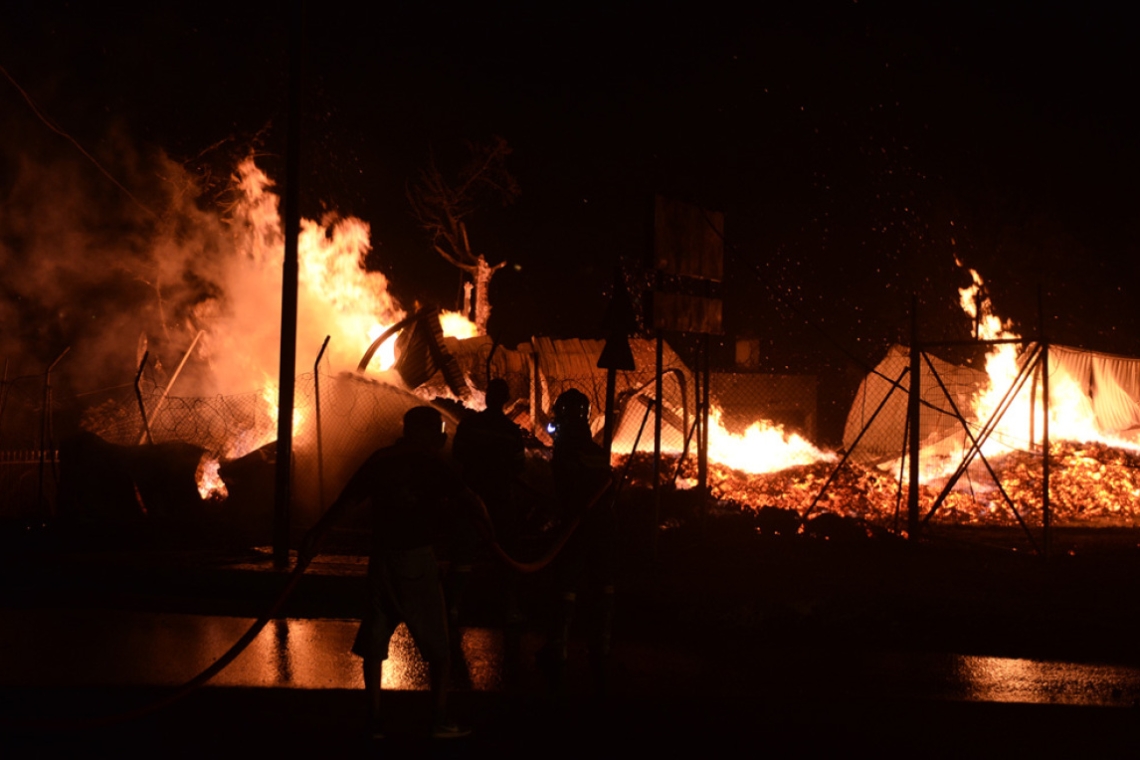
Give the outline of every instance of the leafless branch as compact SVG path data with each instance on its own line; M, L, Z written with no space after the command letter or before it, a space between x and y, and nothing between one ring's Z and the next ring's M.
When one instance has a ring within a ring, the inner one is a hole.
M471 249L465 222L474 212L480 202L491 196L507 206L519 193L517 182L505 166L505 159L512 153L509 144L502 137L496 137L488 144L467 144L472 157L451 183L440 170L433 155L416 183L408 187L406 194L414 215L424 230L430 235L433 248L450 263L467 271L476 266L479 257Z

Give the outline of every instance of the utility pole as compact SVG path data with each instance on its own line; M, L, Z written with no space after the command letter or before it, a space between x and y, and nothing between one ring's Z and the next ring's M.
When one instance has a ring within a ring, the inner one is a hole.
M291 479L295 378L298 287L298 241L300 226L299 194L300 160L300 112L302 65L303 0L294 0L290 5L289 32L289 77L285 183L284 254L282 285L277 449L276 454L273 535L273 558L275 568L282 569L288 565L290 531Z

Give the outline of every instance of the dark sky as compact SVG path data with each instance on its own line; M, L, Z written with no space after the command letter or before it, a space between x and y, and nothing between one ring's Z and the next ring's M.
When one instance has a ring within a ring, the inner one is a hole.
M303 204L309 217L331 207L372 222L376 265L391 276L397 295L451 302L457 291L456 273L432 252L410 216L403 191L433 151L445 169L462 159L464 141L503 136L515 150L508 162L523 191L513 206L488 208L471 223L472 243L491 259L511 262L493 284L494 328L508 344L535 334L592 335L597 330L615 263L642 260L651 198L657 191L726 212L727 330L761 338L770 368L803 367L840 345L871 360L904 329L912 293L920 298L925 333L935 338L963 335L956 288L969 281L954 265L955 253L988 280L997 310L1028 332L1036 329L1039 287L1054 340L1112 352L1138 354L1136 179L1139 172L1136 45L1125 12L1090 3L901 3L849 2L754 4L746 11L715 3L600 5L381 4L361 16L346 3L307 3ZM91 4L10 2L0 32L0 63L50 117L111 166L121 166L123 150L160 148L208 180L224 178L235 158L256 147L280 177L287 59L286 18L270 3L176 3L120 15ZM9 132L2 169L14 166L13 151L46 155L75 149L40 125L8 81L0 81L0 122Z

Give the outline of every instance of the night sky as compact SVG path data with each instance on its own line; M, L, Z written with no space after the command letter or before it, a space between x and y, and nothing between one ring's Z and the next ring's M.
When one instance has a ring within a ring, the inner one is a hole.
M492 332L509 345L537 334L596 336L615 264L638 265L645 255L651 198L658 192L726 213L726 331L761 338L768 370L811 371L845 352L871 362L906 332L912 293L919 297L924 336L965 337L968 328L957 307L957 288L969 283L954 256L986 277L996 310L1027 334L1037 329L1039 290L1053 340L1114 353L1139 354L1137 222L1137 52L1125 12L1085 3L899 4L856 2L757 4L743 11L716 3L601 5L382 4L360 16L345 3L307 3L302 210L312 218L331 208L373 224L373 265L390 276L397 296L455 306L458 273L433 253L411 216L403 192L433 153L445 172L463 162L465 143L503 136L515 150L508 161L522 194L507 208L491 203L470 222L472 244L491 260L511 263L494 280ZM176 3L128 14L109 13L96 4L9 2L0 31L0 63L49 116L145 200L147 156L160 149L191 170L207 190L201 203L219 202L234 161L255 149L272 175L282 178L288 24L275 3ZM78 155L74 146L42 125L9 81L0 80L1 199L10 195L19 162ZM107 199L128 202L114 186L93 174L85 182Z

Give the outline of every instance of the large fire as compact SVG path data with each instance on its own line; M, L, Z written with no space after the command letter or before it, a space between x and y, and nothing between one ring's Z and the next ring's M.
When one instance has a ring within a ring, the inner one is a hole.
M1007 342L993 344L985 359L986 381L960 411L975 438L992 422L993 430L981 449L1002 488L976 459L944 499L934 519L957 524L1015 524L1019 517L1027 523L1040 525L1043 517L1043 447L1046 405L1042 373L1026 377L1026 363L1034 358L1036 347L1022 343L1010 324L997 316L988 298L980 296L984 283L977 271L969 270L973 283L960 291L961 307L976 323L978 340ZM711 415L708 488L714 500L756 510L769 507L805 515L826 512L886 525L896 524L906 509L907 469L899 458L874 467L846 461L836 470L835 457L765 421L758 422L742 437L725 432L715 407ZM1134 525L1140 518L1140 450L1132 429L1124 433L1102 430L1089 397L1076 378L1054 359L1049 362L1048 426L1050 445L1050 511L1054 523ZM959 429L956 435L938 442L924 441L920 461L919 510L925 516L971 447L969 438ZM680 488L697 482L694 456L679 463L673 455L664 470ZM629 464L633 480L647 486L651 481L651 459L643 445L633 459L618 457L619 465ZM1001 495L1002 489L1011 498L1016 514ZM1017 393L1009 393L1020 376L1023 380Z
M278 197L272 190L273 183L250 158L238 165L234 180L238 197L229 214L238 254L231 266L232 293L225 304L206 303L198 309L199 322L207 328L203 349L222 388L248 388L250 378L259 378L261 410L249 426L229 439L224 450L204 454L197 478L203 499L225 499L225 486L218 474L219 460L239 458L275 439L277 423L276 342L284 242ZM369 225L362 220L330 213L322 221L302 220L298 254L299 260L298 374L306 370L305 357L329 335L329 364L335 370L353 368L373 340L406 315L389 293L384 275L365 269L364 260L371 248ZM835 455L819 450L804 438L765 420L756 421L740 436L728 432L722 423L720 409L711 410L710 451L713 459L747 474L774 472L798 465L833 461ZM217 314L254 314L258 319L239 319L240 323L261 325L263 334L251 335L228 329L209 329ZM442 312L441 323L446 337L468 338L476 336L475 324L459 313ZM393 365L395 340L385 342L369 366L369 371L383 372ZM294 435L302 438L308 419L301 409L294 410Z
M1057 371L1051 361L1049 387L1049 431L1051 438L1058 440L1102 443L1109 446L1140 450L1135 441L1116 435L1104 433L1099 427L1089 398L1070 374ZM1027 381L998 418L998 424L983 450L988 456L1040 447L1045 427L1044 413L1045 405L1043 386ZM976 399L972 411L976 429L998 414L1003 399L1021 372L1027 354L1019 351L1018 343L996 344L986 357L986 371L990 383ZM978 300L977 296L984 283L979 274L971 269L972 285L960 290L962 309L979 324L979 338L984 340L1015 339L1020 337L995 314L988 298Z
M238 458L273 440L277 431L276 343L284 236L272 182L249 158L238 166L234 181L239 196L229 216L239 255L229 266L235 295L225 304L204 303L196 317L207 330L203 349L222 388L239 388L260 377L262 411L253 424L229 440L224 450L205 454L199 467L199 489L203 498L225 498L225 486L218 475L218 460ZM803 514L809 509L884 522L898 517L906 472L897 460L874 468L847 462L835 472L838 456L769 421L758 419L739 435L725 429L722 410L714 405L709 414L709 484L712 497L756 509L773 506ZM302 220L299 246L298 373L304 372L326 335L329 339L327 363L335 371L354 367L374 339L406 315L389 293L384 275L364 268L371 247L369 225L362 220L329 213L320 221ZM960 290L961 307L976 322L978 339L1009 341L995 344L984 361L988 381L961 411L976 436L992 417L997 424L981 450L1024 519L1038 519L1042 508L1040 449L1046 424L1042 383L1026 381L1010 401L1005 397L1033 352L1026 350L1011 326L996 315L988 298L981 298L983 279L970 269L973 284ZM1128 520L1140 510L1140 447L1133 440L1100 430L1087 394L1073 378L1050 363L1049 401L1052 477L1051 500L1056 518ZM944 501L937 519L958 522L1012 522L1014 518L989 475L980 478L973 469ZM930 457L923 463L920 505L925 513L949 473L958 467L959 457ZM214 317L244 313L258 316L242 323L263 325L263 334L253 335L208 329ZM473 338L476 327L462 315L446 312L441 319L446 336ZM394 340L383 345L367 369L383 373L395 363ZM695 457L689 456L672 478L680 489L696 484ZM652 436L643 437L634 456L634 479L646 464ZM297 407L294 418L295 437L303 438L312 416ZM674 439L663 448L674 464L684 446Z
M276 382L284 237L279 210L279 198L272 190L273 183L250 157L240 163L234 176L237 198L229 214L238 255L229 264L230 292L225 303L205 302L195 314L206 329L204 350L220 388L248 390L252 379L259 378L261 408L246 429L231 437L223 451L205 453L199 468L198 485L203 498L224 498L224 485L217 475L219 459L239 458L275 439L277 432L278 387ZM388 282L382 273L365 269L365 258L371 249L370 226L359 218L329 213L319 222L302 218L298 246L297 373L306 372L327 336L326 362L333 372L354 368L374 340L407 315L388 291ZM445 336L470 337L475 334L474 325L460 314L445 313L442 320ZM385 372L395 363L395 340L384 342L367 368L371 372ZM293 424L295 438L304 436L310 416L295 406ZM235 321L259 327L257 336L227 328Z

